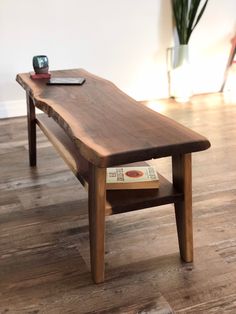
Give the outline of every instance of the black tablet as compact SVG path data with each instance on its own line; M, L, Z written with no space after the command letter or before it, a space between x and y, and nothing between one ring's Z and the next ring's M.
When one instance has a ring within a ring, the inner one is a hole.
M50 78L48 82L47 81L47 85L81 85L85 82L85 78L79 77L74 78L68 77L56 77L54 78Z

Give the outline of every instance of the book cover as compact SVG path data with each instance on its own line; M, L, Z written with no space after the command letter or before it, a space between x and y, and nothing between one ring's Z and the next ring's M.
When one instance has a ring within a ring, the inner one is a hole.
M159 181L158 174L154 166L146 166L142 167L121 167L107 168L106 181L106 186L107 190L120 189L151 189L159 187Z

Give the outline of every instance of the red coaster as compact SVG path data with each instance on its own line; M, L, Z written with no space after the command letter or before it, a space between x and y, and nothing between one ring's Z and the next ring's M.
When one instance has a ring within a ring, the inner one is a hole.
M37 73L31 72L30 75L31 79L37 79L35 80L40 79L49 79L51 78L51 74L49 73L35 74Z

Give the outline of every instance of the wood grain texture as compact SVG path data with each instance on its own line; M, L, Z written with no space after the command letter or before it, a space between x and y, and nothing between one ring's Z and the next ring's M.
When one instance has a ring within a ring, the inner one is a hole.
M27 108L28 126L28 135L29 155L29 162L31 167L36 166L37 161L36 148L36 127L35 110L35 106L34 106L32 98L27 94L26 95Z
M99 311L90 312L90 314L94 313L101 314L111 314L109 313L116 314L134 314L141 313L146 314L144 313L165 314L174 314L174 313L167 301L164 299L162 295L157 295L156 299L152 298L137 300L136 303L128 304L126 304L120 307L113 307L112 305L106 309Z
M204 137L195 132L190 130L170 119L143 106L118 89L115 85L108 81L91 74L84 70L78 69L72 70L52 71L52 77L68 76L73 77L81 76L86 78L86 82L81 86L47 86L45 80L40 81L32 80L28 73L17 75L17 81L33 99L36 106L55 120L66 132L76 144L80 153L85 159L98 166L104 167L161 157L172 155L178 149L179 153L195 152L207 149L210 145L209 141Z
M176 314L223 313L235 314L236 268L236 166L235 160L236 148L235 142L236 134L236 103L225 103L220 93L193 97L191 103L181 104L170 101L158 101L156 107L170 117L200 133L207 135L212 143L212 148L203 152L192 155L193 177L194 255L194 263L185 263L180 260L176 233L174 209L172 205L168 205L107 217L106 226L106 236L107 240L105 252L106 268L106 282L95 286L90 278L89 259L89 239L87 194L39 129L37 135L38 159L37 167L29 168L28 161L27 123L26 117L0 120L0 302L0 313L47 313L51 314L66 313L97 313L111 308L122 313L149 300L152 304L156 303L164 310L169 306ZM171 161L168 157L154 161L161 172L171 181Z
M180 254L182 258L185 262L193 262L193 234L192 211L192 161L191 154L186 154L184 155L178 155L172 156L173 180L173 184L176 189L182 192L184 196L183 200L174 203L175 209L176 223L177 227L178 237L179 242Z
M97 167L90 163L89 168L89 189L88 193L89 203L89 222L90 244L90 258L92 277L95 283L100 283L104 281L105 261L104 262L105 250L105 214L106 192L106 168L101 168Z

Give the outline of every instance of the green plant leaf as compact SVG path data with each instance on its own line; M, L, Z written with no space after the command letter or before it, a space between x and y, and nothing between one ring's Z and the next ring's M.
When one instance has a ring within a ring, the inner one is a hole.
M174 15L176 27L177 29L178 37L181 38L181 27L180 23L181 19L181 6L178 5L178 0L172 0L172 7Z
M208 0L205 1L198 15L198 11L199 7L202 0L172 0L172 8L175 22L179 40L180 44L188 44L188 42L193 31L199 22L206 8L206 6L208 2Z
M188 6L188 0L181 0L182 2L181 20L181 44L184 43L187 37L187 22Z
M189 38L192 32L195 28L200 20L205 10L206 6L208 2L208 0L206 0L197 18L196 17L196 21L193 27L192 28L191 32L189 36Z
M188 37L190 33L192 29L192 28L197 12L198 8L200 4L201 0L194 0L196 1L191 1L189 13L189 18L188 33Z

